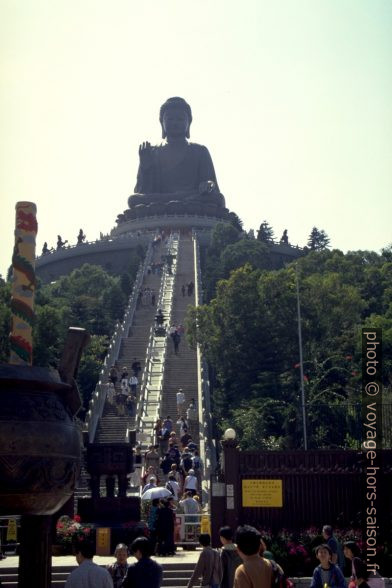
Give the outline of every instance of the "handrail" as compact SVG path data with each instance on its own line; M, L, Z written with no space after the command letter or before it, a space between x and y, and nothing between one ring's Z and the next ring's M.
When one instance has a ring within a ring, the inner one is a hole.
M146 360L141 382L140 394L136 410L136 430L142 434L144 428L150 420L146 420L145 416L147 412L148 394L150 389L151 381L152 369L158 348L160 352L160 363L162 367L161 376L159 386L155 391L157 395L155 402L159 411L162 393L164 373L164 368L167 346L167 341L166 337L156 336L154 326L151 326L150 335L146 353ZM159 291L157 309L162 308L165 318L166 325L170 324L172 305L173 288L176 271L177 260L173 259L172 274L169 274L166 267L163 272ZM167 242L166 249L168 253L173 252L176 248L177 241L174 239L175 235L171 234ZM169 301L167 298L167 294L168 290L172 292ZM153 434L153 425L150 433Z
M203 484L209 496L210 474L214 471L216 464L216 458L213 445L212 424L212 416L210 402L210 387L209 383L207 362L202 355L200 346L198 343L196 348L197 356L198 388L198 409L199 431L199 445L201 458L204 463L203 476ZM196 306L202 305L202 291L199 244L196 231L192 229L192 235L194 247L195 298Z
M140 393L137 402L135 420L136 431L139 429L139 422L143 415L145 403L145 389L147 382L149 371L149 363L151 360L151 355L154 330L153 324L150 328L150 332L146 352L146 359L140 383Z
M89 409L87 413L83 430L88 431L89 443L93 442L97 428L98 422L102 415L105 403L107 390L107 381L110 368L118 359L122 338L125 337L132 323L137 304L138 296L147 268L151 261L152 253L152 243L150 241L144 262L140 264L124 315L122 323L116 323L115 330L101 369L99 380L91 397L89 404Z

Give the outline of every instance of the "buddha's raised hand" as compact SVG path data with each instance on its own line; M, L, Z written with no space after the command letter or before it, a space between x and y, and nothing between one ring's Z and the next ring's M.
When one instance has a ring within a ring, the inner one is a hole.
M150 143L146 141L142 143L139 147L139 152L140 164L143 169L146 169L152 166L154 162L153 161L153 148Z

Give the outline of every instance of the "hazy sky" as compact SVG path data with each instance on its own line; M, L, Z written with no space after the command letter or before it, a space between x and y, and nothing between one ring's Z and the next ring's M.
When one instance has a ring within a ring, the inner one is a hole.
M245 228L257 229L265 218L272 224L277 239L287 227L291 243L304 245L313 225L326 230L333 246L343 250L370 249L378 251L392 241L391 219L392 157L392 2L388 0L218 0L0 0L0 272L4 275L11 262L16 201L29 199L37 204L39 229L36 252L40 252L44 241L55 246L57 233L74 244L80 227L91 240L115 226L115 217L127 207L127 198L135 185L138 162L138 144L144 140L160 143L159 106L170 96L181 95L191 104L194 119L190 139L208 146L214 162L218 181L229 208L242 218Z

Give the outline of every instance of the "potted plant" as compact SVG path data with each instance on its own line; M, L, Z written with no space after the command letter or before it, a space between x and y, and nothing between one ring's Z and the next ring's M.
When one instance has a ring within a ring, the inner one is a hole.
M53 555L58 555L71 554L78 543L90 541L92 540L94 533L94 527L90 524L85 524L81 523L80 515L76 515L71 519L68 515L63 515L58 520L56 526L56 539L52 551Z

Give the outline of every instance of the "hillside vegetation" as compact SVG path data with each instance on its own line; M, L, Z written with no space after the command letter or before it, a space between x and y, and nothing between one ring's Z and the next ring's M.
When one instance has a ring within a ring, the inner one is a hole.
M297 278L301 308L305 390L309 446L314 448L329 447L357 447L361 436L361 327L383 327L383 354L384 402L391 402L392 328L392 253L390 248L379 254L367 251L357 251L344 254L338 250L309 250L298 260L278 270L271 269L272 262L266 244L232 229L218 226L213 236L211 248L204 257L205 277L204 288L208 303L189 310L187 321L188 337L192 344L198 342L210 366L213 408L219 433L229 426L237 431L242 448L300 448L303 444L297 310ZM384 411L385 444L390 445L391 413L387 405Z
M91 336L89 344L83 352L78 373L78 386L83 398L84 408L88 406L89 400L97 382L102 365L116 322L122 320L124 312L141 257L135 254L130 260L129 271L117 277L111 276L100 267L86 264L71 273L48 285L37 284L35 298L35 323L33 329L33 362L35 366L57 367L62 351L67 331L70 326L85 328ZM9 345L11 285L0 278L0 362L7 362L9 357Z

